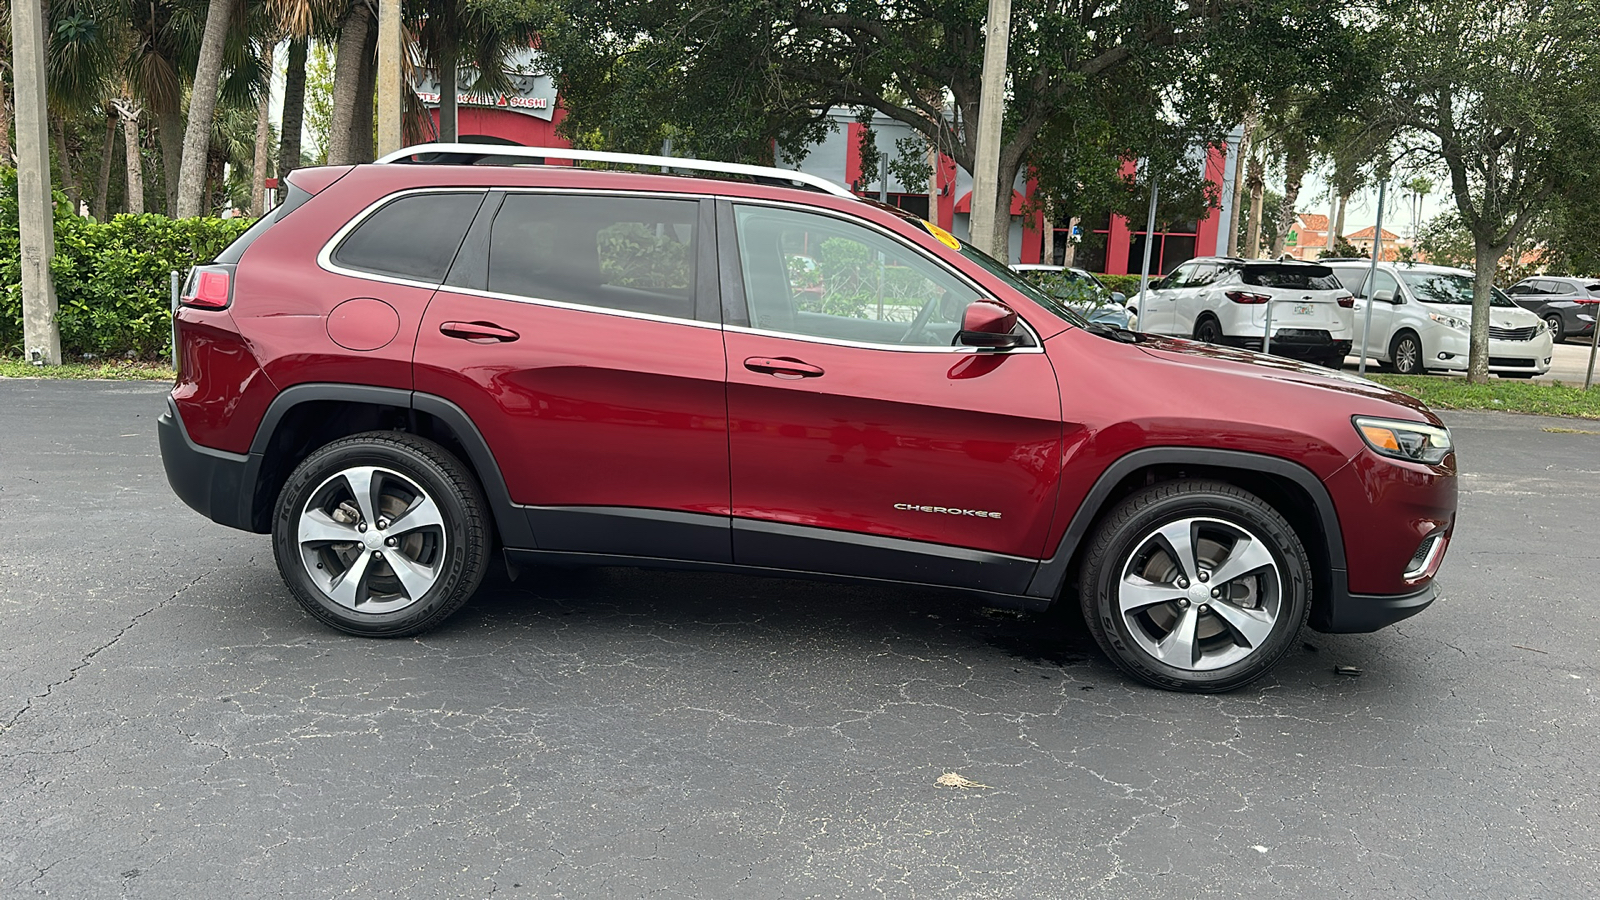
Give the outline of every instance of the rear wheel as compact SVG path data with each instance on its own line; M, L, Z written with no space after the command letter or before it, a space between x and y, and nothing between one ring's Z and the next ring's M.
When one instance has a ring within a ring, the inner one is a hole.
M479 586L489 558L490 532L481 491L470 473L441 446L416 436L393 432L369 432L336 441L315 451L294 470L280 493L274 515L273 544L278 570L302 607L332 627L357 635L388 637L411 636L435 627L463 604Z
M1144 682L1173 691L1216 692L1236 689L1266 674L1288 650L1309 613L1310 565L1302 542L1283 517L1257 496L1222 481L1190 480L1151 485L1122 501L1099 526L1085 559L1079 586L1084 615L1099 645L1118 666Z
M1337 370L1343 367L1345 355L1337 352L1331 352L1313 358L1313 362L1324 367Z
M1425 374L1422 348L1419 340L1415 334L1410 332L1401 332L1392 342L1390 350L1391 361L1390 366L1396 373L1406 375L1416 375Z
M1222 336L1221 328L1216 319L1207 316L1201 318L1196 324L1194 335L1195 340L1210 344L1220 343Z

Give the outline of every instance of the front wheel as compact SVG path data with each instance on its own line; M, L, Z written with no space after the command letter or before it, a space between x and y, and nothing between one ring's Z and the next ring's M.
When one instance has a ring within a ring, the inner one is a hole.
M1550 314L1545 319L1551 335L1553 344L1559 344L1563 342L1565 338L1564 327L1564 322L1559 314Z
M1110 658L1129 674L1156 687L1189 692L1218 692L1236 689L1265 675L1289 649L1309 612L1310 564L1301 540L1284 518L1263 500L1233 485L1218 481L1188 480L1154 484L1124 499L1099 526L1087 554L1080 579L1080 598L1091 633Z
M1425 373L1422 348L1419 340L1414 334L1407 332L1396 337L1391 346L1391 366L1396 373L1404 375L1420 375Z
M485 502L474 478L451 454L434 442L399 432L370 432L338 440L315 451L294 470L279 495L274 514L273 549L279 571L299 603L316 618L337 629L362 636L395 637L415 635L435 627L473 595L487 567L491 539Z

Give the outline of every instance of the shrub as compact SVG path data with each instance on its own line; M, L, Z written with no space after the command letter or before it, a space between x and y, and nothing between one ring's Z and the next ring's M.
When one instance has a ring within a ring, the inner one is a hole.
M205 218L171 219L158 214L120 215L105 223L72 215L58 191L55 219L55 255L50 263L58 299L58 317L63 353L68 356L133 354L142 360L167 356L170 324L170 270L186 273L191 266L211 259L249 226L250 220ZM11 355L23 349L16 171L0 168L0 354Z

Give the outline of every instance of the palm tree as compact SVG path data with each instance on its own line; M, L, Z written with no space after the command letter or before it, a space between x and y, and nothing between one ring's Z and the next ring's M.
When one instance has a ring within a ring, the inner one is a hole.
M227 31L235 0L210 0L193 85L179 171L176 216L183 219L201 214L205 182L206 162L221 76Z

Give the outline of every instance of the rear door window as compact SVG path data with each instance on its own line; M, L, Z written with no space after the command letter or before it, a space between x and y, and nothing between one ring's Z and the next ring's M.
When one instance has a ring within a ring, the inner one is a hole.
M490 292L683 319L694 319L698 201L649 198L508 193L495 219L490 238L487 285Z
M351 233L344 238L332 255L332 261L342 267L369 273L434 284L442 281L483 198L483 191L411 193L394 199L363 219Z

